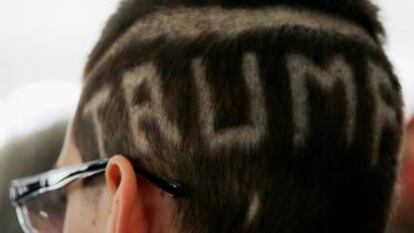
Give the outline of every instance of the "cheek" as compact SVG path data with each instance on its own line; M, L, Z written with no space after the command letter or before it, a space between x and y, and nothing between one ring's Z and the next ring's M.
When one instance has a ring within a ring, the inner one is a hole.
M94 228L95 215L93 207L90 203L87 203L83 197L82 193L79 188L78 191L73 190L68 196L67 208L66 211L64 229L63 233L71 233L92 232L98 232Z
M66 212L64 228L64 233L71 233L94 232L107 232L108 221L110 214L110 201L107 197L106 193L94 192L93 193L87 192L83 192L81 186L75 190L72 190L68 196L68 199Z

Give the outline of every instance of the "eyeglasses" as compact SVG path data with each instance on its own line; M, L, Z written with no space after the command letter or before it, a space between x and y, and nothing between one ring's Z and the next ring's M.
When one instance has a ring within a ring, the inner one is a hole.
M36 175L12 181L10 187L10 199L13 206L15 207L19 222L22 228L25 233L61 233L63 230L66 208L66 196L63 191L66 186L74 181L91 177L104 172L109 159L103 159L63 168L56 169ZM135 172L142 177L174 197L179 197L184 195L184 189L182 185L175 181L159 177L143 169L137 165L134 165Z

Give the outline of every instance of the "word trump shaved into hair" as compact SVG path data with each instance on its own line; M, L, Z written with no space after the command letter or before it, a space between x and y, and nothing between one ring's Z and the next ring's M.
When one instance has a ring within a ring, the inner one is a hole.
M276 232L283 233L328 232L347 232L382 233L391 203L402 131L403 107L398 81L379 41L382 27L375 17L374 9L364 3L351 1L342 7L328 3L318 11L311 1L299 1L304 7L280 0L286 4L262 5L221 5L217 2L194 3L187 5L185 1L167 6L149 3L135 12L130 9L135 2L120 8L120 13L115 15L92 54L85 70L84 88L74 122L74 139L84 161L121 154L159 175L182 182L190 193L187 197L176 200L177 232L197 233L220 232Z
M307 110L309 103L308 82L312 82L331 94L336 95L334 88L336 86L344 89L346 105L346 141L347 145L352 143L355 124L356 106L357 100L351 67L341 58L336 58L323 69L304 56L294 54L287 56L287 66L290 73L290 83L293 106L294 137L292 141L295 147L305 146L309 121L309 114ZM246 145L259 143L266 133L267 125L267 119L262 86L257 65L255 54L244 54L242 69L245 82L250 101L247 103L250 110L248 122L252 124L236 128L222 129L215 133L214 121L217 103L213 101L211 88L206 81L206 70L201 59L197 58L192 62L192 66L198 95L193 97L199 99L200 121L205 141L212 148L228 143ZM125 100L129 107L130 130L135 146L143 152L150 152L149 143L144 131L140 127L140 120L151 118L157 122L161 134L177 146L181 141L179 129L169 120L162 103L162 93L160 77L154 64L144 64L126 73L123 78L123 86ZM397 118L396 110L386 104L390 101L386 96L393 90L390 79L386 72L373 63L369 61L369 74L374 76L370 78L376 105L377 116L381 118L375 120L375 139L373 143L373 156L378 154L379 138L385 124L395 122ZM108 88L104 87L85 105L84 115L91 114L95 126L97 141L101 142L104 133L98 119L99 106L104 104L110 97ZM99 157L105 157L104 146L99 144Z

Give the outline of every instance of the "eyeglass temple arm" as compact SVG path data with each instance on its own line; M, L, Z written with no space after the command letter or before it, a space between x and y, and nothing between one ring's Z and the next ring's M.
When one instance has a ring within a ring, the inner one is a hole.
M81 167L77 166L66 168L64 170L47 172L39 175L12 181L9 194L13 205L18 205L22 202L38 194L59 188L66 185L74 180L78 178L86 178L104 171L109 160L105 159L104 160L94 161L83 164ZM174 197L181 197L185 194L185 190L181 184L172 180L164 179L149 172L139 166L134 164L133 167L135 172L147 180Z
M182 184L179 183L175 181L171 180L164 179L152 174L149 172L143 169L139 166L137 165L133 165L134 171L138 174L152 183L156 185L163 190L167 192L174 197L181 197L185 194L185 190Z

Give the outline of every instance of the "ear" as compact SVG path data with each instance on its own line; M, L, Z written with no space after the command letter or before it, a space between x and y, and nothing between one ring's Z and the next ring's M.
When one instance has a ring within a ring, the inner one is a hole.
M110 200L112 200L112 210L110 217L109 229L111 233L147 233L149 228L147 218L144 207L143 191L138 182L136 174L131 163L124 156L118 155L110 159L105 172L106 180L106 184L109 194Z

